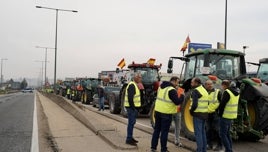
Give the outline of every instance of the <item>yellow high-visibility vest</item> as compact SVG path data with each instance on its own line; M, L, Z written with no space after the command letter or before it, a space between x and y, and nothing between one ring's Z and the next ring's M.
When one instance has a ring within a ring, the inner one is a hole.
M174 89L175 91L175 88L170 86L171 87L167 87L163 89L161 88L158 89L157 97L155 103L155 111L156 111L166 114L173 114L177 113L177 106L173 103L169 97L168 92L169 94L169 91Z
M215 91L210 93L208 97L209 99L208 112L211 113L216 112L214 111L218 108L219 104L219 100L217 99L218 95L218 93L221 91L219 89L215 89Z
M127 91L130 85L133 84L135 87L135 94L133 99L134 105L135 107L139 107L141 106L141 102L140 99L141 101L140 91L136 83L132 81L127 85L124 99L124 106L126 107L130 107L128 100L128 91Z
M238 104L239 100L239 96L240 95L236 96L228 89L226 89L227 92L230 96L230 98L226 105L224 109L223 116L222 116L223 118L232 119L236 119L237 117Z
M196 89L202 96L198 99L198 103L197 107L194 112L207 113L208 113L208 99L209 101L208 93L205 88L201 85L196 88ZM191 110L192 102L192 97L191 99L191 104L190 108Z
M69 96L70 92L70 89L67 89L67 93Z

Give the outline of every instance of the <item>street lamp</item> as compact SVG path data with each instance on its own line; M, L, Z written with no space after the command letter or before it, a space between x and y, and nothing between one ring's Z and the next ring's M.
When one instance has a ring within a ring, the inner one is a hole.
M45 50L45 62L44 60L45 64L45 81L44 82L46 86L47 82L46 76L47 77L46 75L47 69L47 61L48 63L47 58L47 50L50 49L56 49L54 48L46 47L36 46L36 48L44 48Z
M250 47L248 46L243 46L243 52L245 55L245 50Z
M227 43L226 45L227 41L227 0L225 0L225 32L224 45L225 49L227 49Z
M3 76L2 72L3 70L3 61L5 60L9 60L5 58L1 58L1 85L2 87L3 80Z
M43 63L46 61L41 61L37 60L34 62L41 62L42 63L41 74L41 89L43 85Z
M56 93L56 77L57 61L57 34L58 18L58 11L64 11L77 13L79 11L74 10L70 10L55 8L46 7L40 6L36 6L36 8L41 8L45 9L54 10L56 11L56 26L55 41L55 59L54 74L54 93Z

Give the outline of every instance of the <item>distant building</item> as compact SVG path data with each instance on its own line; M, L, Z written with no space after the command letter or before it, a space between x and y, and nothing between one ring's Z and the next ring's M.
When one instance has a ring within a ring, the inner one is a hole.
M21 83L19 82L15 82L11 83L11 89L13 90L17 90L21 89Z

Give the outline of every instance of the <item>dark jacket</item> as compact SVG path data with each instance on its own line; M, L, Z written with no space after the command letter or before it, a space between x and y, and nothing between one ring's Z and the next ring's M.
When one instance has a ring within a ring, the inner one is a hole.
M100 86L101 87L96 88L98 89L98 94L99 98L104 97L104 88Z
M130 84L128 88L128 90L126 90L128 94L128 100L130 108L129 106L129 108L135 109L134 101L133 100L134 96L136 93L134 84Z
M171 89L173 90L170 90L168 94L170 99L171 99L172 102L176 105L182 104L184 100L184 95L180 95L182 96L178 97L177 90L175 89ZM170 82L166 81L163 81L161 85L160 84L161 89L163 89L167 87L172 86L173 88L173 86Z
M222 95L222 98L220 102L219 109L218 107L219 116L222 117L224 110L225 107L227 103L230 99L230 96L228 92L226 91L224 91ZM233 87L229 88L228 89L236 96L240 95L239 94L239 92L235 89L237 88L231 88Z
M197 117L201 119L207 119L208 117L208 113L194 112L196 109L198 105L198 101L200 97L201 98L202 96L197 89L193 89L191 96L192 100L192 105L190 111L191 115L195 117Z

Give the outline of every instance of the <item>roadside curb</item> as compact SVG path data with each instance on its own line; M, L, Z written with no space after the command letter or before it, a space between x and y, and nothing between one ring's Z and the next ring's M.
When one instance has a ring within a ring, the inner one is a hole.
M125 144L123 139L123 142L122 139L122 135L119 134L116 130L116 129L110 127L103 128L103 125L99 122L98 122L96 118L92 118L92 121L91 121L87 118L91 116L87 115L86 114L84 105L76 103L72 103L68 101L62 97L54 94L46 93L41 92L41 94L45 96L62 108L67 112L71 114L72 116L78 120L97 135L99 136L110 145L114 147L115 149L126 150L133 150L138 148L136 147L130 146ZM118 141L121 140L121 142L115 142ZM96 129L99 128L101 129Z

